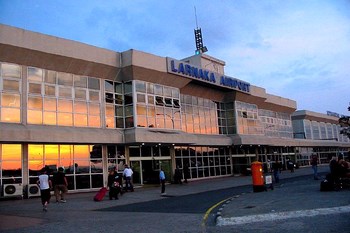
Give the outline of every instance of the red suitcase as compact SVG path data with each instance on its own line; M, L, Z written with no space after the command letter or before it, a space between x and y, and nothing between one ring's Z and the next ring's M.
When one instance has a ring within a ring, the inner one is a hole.
M106 194L107 192L107 188L103 187L102 187L95 196L94 199L94 201L102 201L102 200Z

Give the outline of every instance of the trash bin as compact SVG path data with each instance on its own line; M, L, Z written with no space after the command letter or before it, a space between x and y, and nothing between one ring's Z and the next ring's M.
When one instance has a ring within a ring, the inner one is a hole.
M257 161L256 161L251 164L252 179L253 185L253 191L256 192L266 191L265 183L264 178L262 166L262 163Z

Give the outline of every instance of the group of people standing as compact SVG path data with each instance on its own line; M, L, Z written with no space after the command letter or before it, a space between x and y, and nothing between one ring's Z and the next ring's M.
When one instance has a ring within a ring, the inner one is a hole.
M37 183L38 186L40 190L41 198L41 202L43 207L43 211L47 211L48 204L50 203L51 195L51 191L53 188L56 201L56 203L60 203L58 202L64 203L66 202L65 195L67 193L68 189L68 182L66 177L64 171L63 167L58 168L58 171L53 173L52 179L50 178L49 171L48 167L44 167L41 172L41 173L38 178Z

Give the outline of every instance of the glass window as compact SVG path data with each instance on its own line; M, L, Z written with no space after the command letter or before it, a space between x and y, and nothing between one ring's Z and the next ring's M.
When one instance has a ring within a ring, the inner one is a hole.
M45 95L48 96L56 96L55 90L56 90L55 86L49 85L45 85Z
M43 103L42 98L38 97L28 97L28 108L31 109L40 109L40 111L43 107Z
M100 127L101 125L100 120L100 116L93 116L89 115L88 121L88 125L91 127Z
M55 111L57 110L57 106L56 99L50 98L44 98L44 111Z
M68 87L65 87L59 86L59 97L63 97L72 98L72 88Z
M111 92L115 92L114 91L113 81L105 81L105 91Z
M8 91L14 91L19 92L20 90L20 82L17 80L11 80L3 79L3 90Z
M145 94L137 94L137 102L140 103L146 103L146 98Z
M20 107L20 95L16 94L7 94L3 93L2 96L1 106L4 107Z
M132 93L132 83L130 82L126 82L128 83L124 83L124 94L131 93Z
M47 75L45 77L45 83L56 84L56 78L57 80L56 76L57 72L56 71L52 71L48 70L47 73Z
M14 108L1 108L1 118L0 118L2 122L6 122L19 123L20 121L20 109Z
M73 124L73 120L72 113L58 113L57 115L57 119L58 125L68 126L72 126Z
M86 100L86 89L81 89L75 88L75 98L78 99L82 99Z
M46 112L46 110L43 114L43 124L50 125L56 125L56 112Z
M89 104L89 115L100 115L100 105L98 104Z
M123 95L121 95L115 94L115 104L122 105L123 103Z
M106 105L106 116L114 116L115 111L114 110L114 105Z
M5 78L9 77L10 78L21 78L21 66L13 64L9 64L3 63L1 66L2 77Z
M119 83L115 82L114 85L114 89L115 93L123 94L123 90L122 92L123 88L123 84L121 83Z
M140 115L146 115L146 106L142 105L137 105L137 114Z
M154 96L150 95L147 96L148 102L149 105L154 105Z
M105 93L105 102L108 103L114 103L114 101L113 96L115 96L111 93Z
M133 99L132 94L126 94L125 97L125 105L128 105L133 103Z
M27 122L30 124L42 124L43 122L42 115L42 111L32 110L28 110L27 113Z
M93 91L89 91L89 100L92 101L100 102L99 97L99 92Z
M89 77L88 80L88 87L89 89L100 90L100 80L96 78Z
M135 82L136 92L140 92L145 93L146 91L146 83L142 81L137 81Z
M80 101L76 101L74 104L74 112L77 113L87 113L87 103L85 102Z
M152 83L147 83L147 93L152 94L154 94L154 84Z
M158 84L154 85L154 93L157 95L161 95L162 97L163 93L163 87L160 85L156 85Z
M71 100L65 100L59 99L58 102L58 111L61 112L72 112L72 111L73 104Z
M58 83L59 85L68 86L73 86L73 78L72 74L58 72L57 74L58 78Z
M74 125L79 127L80 125L80 127L87 126L87 115L85 114L74 114Z
M28 80L31 81L42 82L43 80L43 70L38 68L30 67L28 67Z
M75 75L74 78L74 86L77 87L87 88L87 77L83 76L81 76Z
M29 83L29 85L28 90L29 94L39 94L40 96L41 92L41 84L37 83Z
M172 88L168 87L163 87L164 92L164 96L169 97L173 96L172 95Z

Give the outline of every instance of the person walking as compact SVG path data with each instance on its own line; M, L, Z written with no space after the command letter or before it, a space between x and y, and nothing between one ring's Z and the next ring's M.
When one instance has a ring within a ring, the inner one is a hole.
M177 166L174 172L174 183L177 184L182 184L182 173L179 167L180 166Z
M312 154L310 163L311 163L313 171L314 176L314 180L318 180L319 179L318 176L317 166L318 164L318 158L317 154Z
M281 166L280 162L277 160L272 164L273 176L274 174L275 183L279 183L279 177Z
M41 202L43 207L43 211L47 212L47 207L50 201L51 195L50 190L52 187L52 183L47 172L48 172L46 167L42 169L42 173L39 176L37 182L37 184L39 187L41 195Z
M134 188L132 184L132 178L133 172L131 168L126 164L125 163L125 168L123 172L123 176L125 180L125 191L128 191L130 189L133 193L134 189Z
M186 179L188 179L190 174L189 173L189 167L187 163L184 167L183 171L184 175L184 183L188 183L188 180Z
M65 194L67 193L68 189L68 182L64 172L64 168L63 167L59 167L57 172L53 174L54 196L55 194L56 202L57 203L61 202L62 203L66 203Z
M165 190L165 181L166 179L165 174L162 168L160 168L159 177L161 185L161 195L166 195Z

